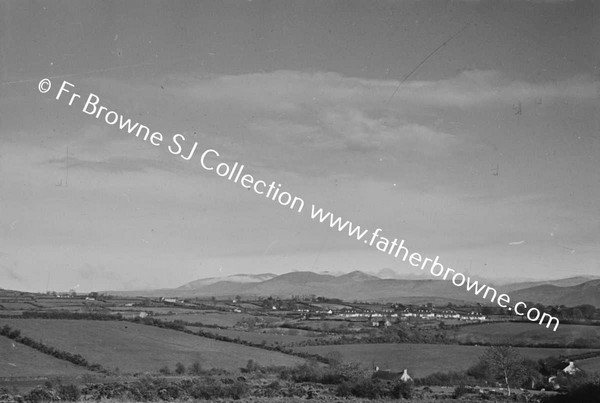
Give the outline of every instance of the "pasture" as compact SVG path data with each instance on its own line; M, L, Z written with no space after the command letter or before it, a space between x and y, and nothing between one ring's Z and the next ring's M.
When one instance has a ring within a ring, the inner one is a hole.
M596 373L594 372L600 373L600 357L595 357L593 358L585 359L583 360L575 361L576 366L585 371L589 373Z
M549 329L536 323L526 322L521 323L507 322L501 323L488 323L479 325L465 326L458 329L453 335L460 343L470 343L477 344L488 343L492 344L505 343L516 345L530 346L554 344L564 346L587 347L600 348L600 326L593 326L561 324L556 331Z
M211 326L232 327L244 319L253 318L254 316L247 314L227 312L199 312L197 311L193 313L183 313L175 315L165 315L157 316L157 319L164 321L170 321L181 320L190 323L200 323Z
M396 371L407 369L411 377L423 377L438 372L458 371L465 370L476 363L486 347L478 346L445 345L425 344L352 344L346 345L299 347L293 350L326 356L330 351L338 351L345 361L358 362L370 367L377 366L381 369ZM540 348L517 348L523 357L535 360L551 356L578 354L590 351L597 351L592 349L562 349Z
M77 376L92 373L84 369L69 362L52 357L22 344L16 342L4 336L0 336L0 378L29 377L60 376Z
M258 329L254 331L243 331L226 329L206 328L188 326L187 328L195 332L202 330L210 333L224 336L233 339L240 339L255 344L259 344L263 343L267 345L274 346L279 345L284 346L305 341L312 337L303 336L299 334L301 331L294 329L273 328L265 329ZM312 338L318 337L315 334ZM306 334L307 332L302 332Z
M188 366L198 360L204 368L218 368L233 370L244 367L250 358L261 365L275 365L288 366L303 362L300 358L280 353L242 345L214 340L181 332L128 322L114 321L62 320L30 319L0 319L0 326L7 324L13 328L21 330L22 334L43 343L68 352L80 354L90 362L99 364L110 371L118 368L121 373L136 373L147 372L154 373L164 366L173 369L178 361Z

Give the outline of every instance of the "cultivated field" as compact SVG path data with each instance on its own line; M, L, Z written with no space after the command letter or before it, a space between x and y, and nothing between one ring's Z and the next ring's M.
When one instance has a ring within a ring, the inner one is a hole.
M485 347L477 346L444 345L426 344L353 344L351 345L316 346L294 348L298 351L318 354L323 356L332 351L337 351L341 353L345 361L359 362L368 366L377 366L381 369L386 369L394 371L401 371L406 368L412 377L423 377L436 372L461 371L467 369L478 361L479 357L483 354ZM539 348L517 348L522 356L535 360L551 356L578 354L591 351L598 351L591 349L561 349Z
M54 376L79 376L90 372L69 362L52 357L19 343L15 343L10 339L0 335L0 378L7 377L31 377Z
M513 323L492 323L461 327L455 334L456 339L460 342L481 343L509 343L513 345L521 345L534 346L542 344L548 345L554 343L567 346L586 341L592 345L596 344L600 349L600 326L593 326L561 324L555 332L536 323Z
M204 368L220 368L232 370L245 366L248 360L252 359L261 365L293 365L305 361L297 357L267 350L214 340L171 330L127 322L111 321L61 320L27 319L0 319L0 326L7 324L13 328L20 329L23 335L67 352L80 354L90 362L99 364L110 370L118 368L121 373L156 372L165 365L172 369L178 361L188 366L198 360Z

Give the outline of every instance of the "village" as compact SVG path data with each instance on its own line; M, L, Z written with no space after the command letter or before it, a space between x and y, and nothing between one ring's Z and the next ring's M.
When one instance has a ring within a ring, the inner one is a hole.
M288 299L270 298L243 299L239 296L226 301L188 299L172 297L162 297L144 302L148 304L160 303L166 306L195 307L210 307L235 313L267 313L293 319L312 320L340 320L369 322L372 327L389 326L394 323L413 320L436 321L441 320L479 322L489 321L490 317L481 313L481 306L473 305L436 307L431 303L420 305L406 305L395 303L384 304L372 303L347 303L340 300L312 295L310 296L294 296ZM127 306L134 306L134 303L128 303ZM503 317L507 315L497 315Z

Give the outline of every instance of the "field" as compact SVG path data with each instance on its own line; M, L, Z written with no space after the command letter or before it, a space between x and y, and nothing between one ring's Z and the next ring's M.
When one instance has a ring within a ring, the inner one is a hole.
M131 307L121 306L116 307L112 306L107 308L111 311L120 312L137 312L135 313L144 312L151 313L157 315L178 315L193 314L198 312L197 310L184 308L174 307L148 306L135 306Z
M53 376L76 376L90 373L90 372L66 361L61 360L42 353L36 350L21 344L15 343L6 337L0 336L0 378L7 377L30 377Z
M596 358L592 358L583 360L577 362L577 366L583 370L587 372L592 373L596 372L600 373L600 357L594 357Z
M546 345L555 343L566 346L582 341L586 340L592 343L597 343L597 346L591 345L600 348L600 326L571 325L561 324L555 332L540 325L535 323L516 323L492 323L461 327L455 334L456 339L460 342L483 343L504 343L509 342L514 345L521 345L534 346L542 344Z
M264 343L271 346L278 345L284 346L305 341L311 338L311 337L303 336L295 333L307 333L309 332L293 329L280 329L276 334L274 329L257 330L250 332L226 329L206 328L188 326L187 328L195 332L202 330L210 333L224 336L233 339L237 338L256 344Z
M118 368L121 373L156 372L165 365L172 369L180 362L187 366L196 361L200 362L204 368L220 368L232 370L245 366L248 360L252 359L261 365L292 365L305 361L297 357L247 346L223 342L171 330L127 322L107 321L25 319L0 319L0 326L7 324L13 328L20 329L23 335L65 351L80 354L92 363L97 363L110 370Z
M224 327L232 327L245 318L252 318L253 316L248 314L224 312L206 312L202 313L185 313L174 315L165 315L157 316L158 319L165 321L171 321L180 320L191 323L199 322L205 325L214 325Z
M345 361L359 362L372 367L377 366L381 369L396 371L407 369L410 375L414 377L423 377L438 371L444 372L465 370L477 362L479 357L483 354L485 347L477 346L443 345L427 344L354 344L350 345L318 346L294 348L298 351L318 354L324 356L331 351L339 351ZM544 357L584 353L594 349L561 349L539 348L517 348L522 356L536 360Z

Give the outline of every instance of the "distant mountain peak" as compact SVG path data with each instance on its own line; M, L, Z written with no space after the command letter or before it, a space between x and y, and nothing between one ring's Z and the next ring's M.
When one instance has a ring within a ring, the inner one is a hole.
M340 276L337 278L341 280L346 279L356 281L368 281L381 280L381 278L374 275L368 274L361 271L354 271Z
M195 289L214 284L222 282L226 282L242 284L257 283L269 280L273 278L277 277L277 275L270 273L263 273L259 274L236 274L223 277L213 277L195 280L178 287L178 289Z
M335 275L331 272L295 271L277 275L271 273L253 274L238 274L222 277L215 277L195 280L173 290L156 290L153 294L160 295L212 296L232 296L236 295L259 296L273 296L288 297L294 295L317 295L346 300L381 301L397 301L417 298L423 301L482 302L482 298L442 280L425 277L415 278L382 278L375 274L356 270L348 273ZM518 283L502 286L502 291L510 294L511 298L548 305L559 305L574 306L582 304L600 305L600 279L586 280L595 276L578 276L564 279L535 282ZM394 274L386 270L382 273Z

